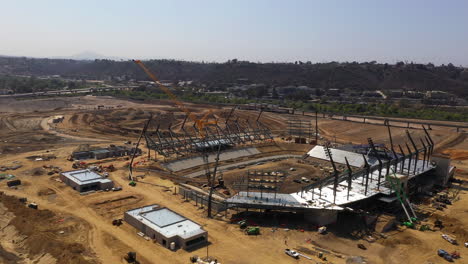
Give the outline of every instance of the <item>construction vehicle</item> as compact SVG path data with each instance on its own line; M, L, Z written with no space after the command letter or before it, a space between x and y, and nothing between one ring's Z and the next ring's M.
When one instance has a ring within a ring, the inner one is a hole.
M321 234L326 234L327 233L327 229L326 226L323 226L318 228L318 233Z
M247 228L247 224L246 220L242 220L238 222L240 228L243 229Z
M136 258L136 252L128 252L127 255L124 256L124 258L127 262L128 263L137 264L139 263Z
M293 250L289 249L285 249L285 254L287 254L287 255L296 259L299 259L299 253Z
M112 222L112 223L114 226L118 226L122 225L123 219L114 219Z
M357 247L363 250L367 250L368 249L364 246L366 245L360 244L356 245L359 246Z
M260 228L258 227L249 227L245 229L245 233L248 235L259 235L260 233Z

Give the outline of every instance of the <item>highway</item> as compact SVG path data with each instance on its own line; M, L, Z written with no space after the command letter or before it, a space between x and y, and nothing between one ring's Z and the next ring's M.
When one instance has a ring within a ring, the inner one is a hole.
M3 98L14 98L26 97L49 96L59 95L82 94L86 94L96 92L109 91L120 90L124 90L129 88L133 88L133 86L107 86L105 87L93 87L77 89L65 90L54 90L41 92L25 93L21 93L4 95L0 95L0 99Z

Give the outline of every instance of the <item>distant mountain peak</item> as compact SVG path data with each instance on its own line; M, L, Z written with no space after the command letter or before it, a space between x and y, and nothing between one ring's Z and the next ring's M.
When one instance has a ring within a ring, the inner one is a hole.
M76 54L72 55L70 58L76 59L79 60L89 60L100 59L104 59L108 57L103 55L92 51L83 51L83 52Z

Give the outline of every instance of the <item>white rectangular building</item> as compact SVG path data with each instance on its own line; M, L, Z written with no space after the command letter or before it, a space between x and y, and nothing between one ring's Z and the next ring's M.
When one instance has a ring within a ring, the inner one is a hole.
M161 207L158 205L154 204L134 209L127 211L124 215L124 220L150 238L167 248L171 248L171 243L174 248L182 248L186 250L206 244L208 236L207 232L198 224L178 214L167 208Z
M106 178L95 172L88 169L77 170L64 172L60 173L60 179L66 184L70 186L75 190L81 192L85 192L95 190L104 190L113 188L114 184L111 180Z

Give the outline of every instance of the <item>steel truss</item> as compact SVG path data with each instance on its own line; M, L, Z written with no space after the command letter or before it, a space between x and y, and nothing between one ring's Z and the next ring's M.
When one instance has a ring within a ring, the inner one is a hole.
M172 129L172 124L169 124L167 129L162 130L157 120L152 121L153 131L147 130L143 133L148 148L165 157L178 156L185 156L207 151L216 151L219 144L224 148L233 147L252 144L267 143L273 142L273 137L270 129L259 120L262 113L261 111L254 122L248 119L240 120L239 118L231 119L233 109L223 123L216 120L215 124L209 125L204 127L204 131L199 131L195 125L186 127L187 115L184 120L181 129L182 133L175 133Z

